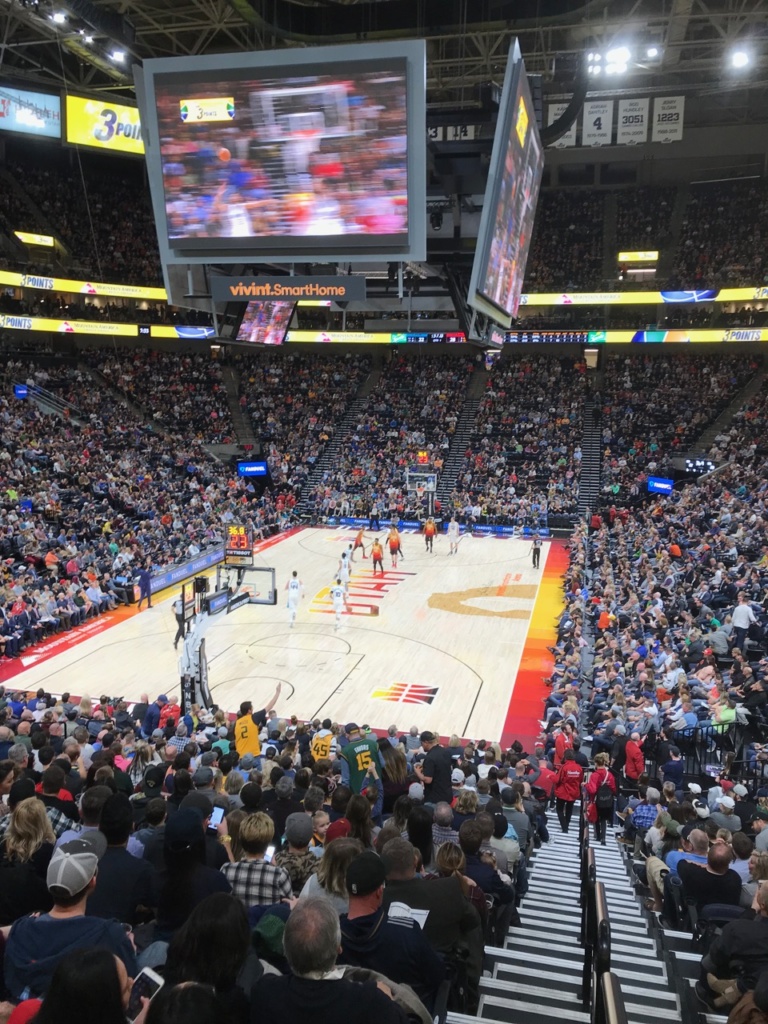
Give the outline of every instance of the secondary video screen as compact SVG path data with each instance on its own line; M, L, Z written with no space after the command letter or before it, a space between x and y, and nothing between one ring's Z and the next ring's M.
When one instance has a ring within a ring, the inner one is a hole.
M320 65L317 73L288 77L269 69L259 79L251 69L235 78L212 72L197 73L193 81L179 82L175 76L158 76L155 87L166 212L170 242L249 239L256 247L268 245L270 239L339 236L408 239L407 113L407 72L405 58L367 63Z
M484 276L478 289L488 301L510 316L517 315L543 169L543 151L538 133L533 106L524 69L521 69L513 99L510 128L502 166L497 173L497 191L492 222L492 231Z
M264 345L282 345L289 328L296 304L292 302L270 301L253 301L248 303L234 341Z

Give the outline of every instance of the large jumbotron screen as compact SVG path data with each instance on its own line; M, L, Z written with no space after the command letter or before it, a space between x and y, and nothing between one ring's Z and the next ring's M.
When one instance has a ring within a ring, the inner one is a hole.
M543 150L519 44L515 42L510 50L495 135L494 144L468 298L470 305L507 327L518 310L543 168Z
M350 250L361 255L382 252L405 256L419 245L424 213L426 131L424 109L424 65L411 43L244 54L145 62L143 74L145 113L144 132L154 153L159 179L147 154L155 208L160 204L167 245L177 253L276 257L312 255L321 251L341 258Z

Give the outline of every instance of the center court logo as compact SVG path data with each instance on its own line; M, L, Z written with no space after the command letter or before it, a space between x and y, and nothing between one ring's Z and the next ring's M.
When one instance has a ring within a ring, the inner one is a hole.
M440 692L440 687L431 687L423 684L401 683L395 683L388 687L375 689L371 694L371 698L391 702L406 704L412 704L431 705Z

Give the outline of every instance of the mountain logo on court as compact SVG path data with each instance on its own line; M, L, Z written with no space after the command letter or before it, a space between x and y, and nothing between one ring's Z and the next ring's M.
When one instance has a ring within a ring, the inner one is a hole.
M439 693L440 688L420 684L396 683L384 689L375 689L370 696L375 699L405 704L416 704L431 705Z

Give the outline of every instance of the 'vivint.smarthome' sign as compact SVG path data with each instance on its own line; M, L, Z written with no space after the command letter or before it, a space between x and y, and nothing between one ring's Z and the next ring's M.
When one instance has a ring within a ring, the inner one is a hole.
M278 277L215 277L211 279L212 296L215 301L291 301L315 299L323 299L337 301L357 301L366 299L366 279L362 276L282 276Z

